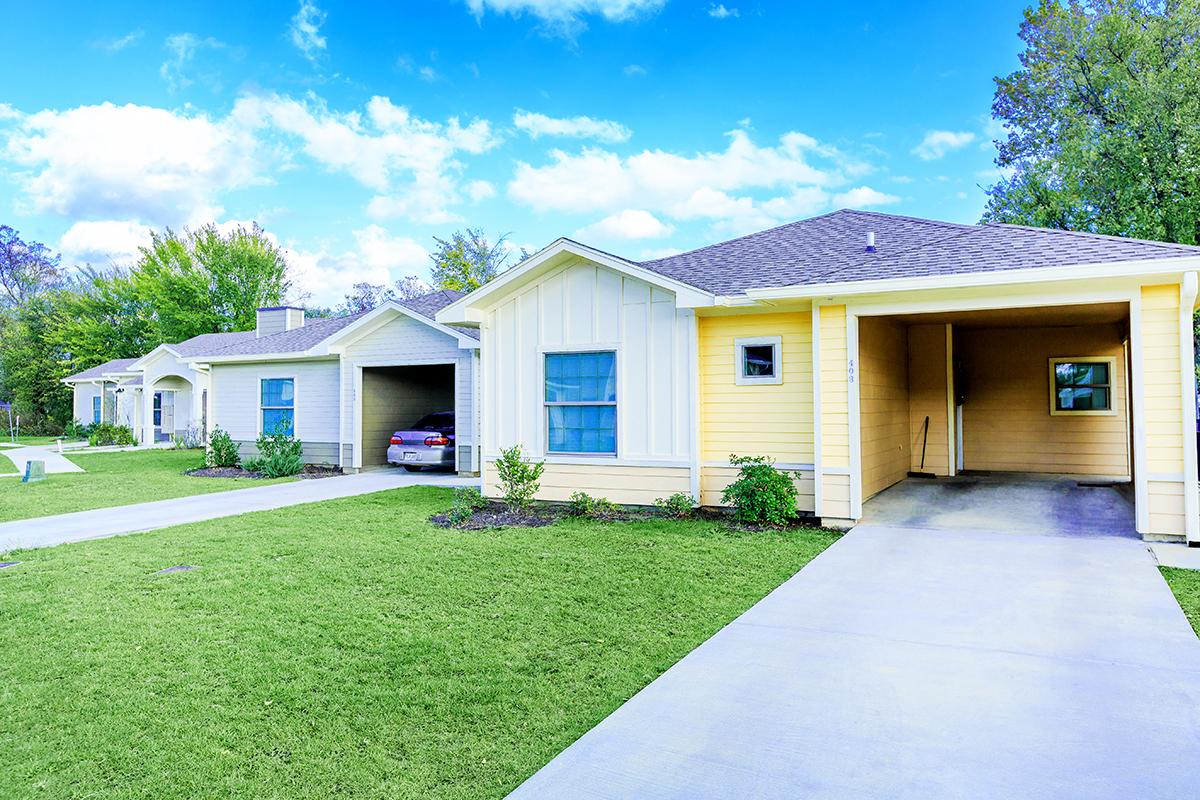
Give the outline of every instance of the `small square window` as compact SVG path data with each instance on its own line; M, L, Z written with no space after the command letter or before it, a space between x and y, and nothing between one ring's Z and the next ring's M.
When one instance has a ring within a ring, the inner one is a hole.
M1050 360L1051 392L1051 416L1113 414L1112 382L1116 359L1105 357L1086 358L1056 358Z
M756 337L735 339L736 384L741 385L782 384L782 358L781 337Z

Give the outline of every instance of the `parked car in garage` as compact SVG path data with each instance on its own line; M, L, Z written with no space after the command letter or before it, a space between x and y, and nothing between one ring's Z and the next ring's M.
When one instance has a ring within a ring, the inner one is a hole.
M426 467L454 469L455 465L455 415L453 411L444 411L426 415L409 428L395 431L392 435L387 452L388 463L399 465L410 471L418 471Z

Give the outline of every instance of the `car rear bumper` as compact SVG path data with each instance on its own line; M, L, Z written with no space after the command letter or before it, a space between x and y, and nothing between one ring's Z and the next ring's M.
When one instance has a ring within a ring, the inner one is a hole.
M390 445L387 452L387 459L389 463L399 465L454 468L455 464L455 451L453 447L434 448L417 446Z

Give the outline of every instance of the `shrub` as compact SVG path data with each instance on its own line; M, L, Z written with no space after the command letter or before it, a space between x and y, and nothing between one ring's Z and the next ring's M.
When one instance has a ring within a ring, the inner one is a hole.
M692 495L682 492L678 492L664 498L658 498L654 500L655 507L666 516L677 518L683 518L691 515L696 505Z
M63 434L64 438L75 440L83 440L89 437L90 427L77 420L73 420L64 427Z
M603 497L592 497L584 492L579 491L572 494L569 499L570 513L577 516L582 516L599 519L611 518L617 515L621 510L618 505Z
M88 436L89 446L133 446L136 442L130 429L126 426L118 426L106 423L93 425Z
M448 521L453 525L459 525L469 521L476 511L486 507L487 502L482 496L478 488L470 487L461 487L455 490L451 509L447 515Z
M500 481L500 486L504 501L512 510L523 511L531 505L536 494L540 487L539 480L545 466L544 462L530 462L524 459L520 445L516 445L506 450L501 450L499 458L494 462Z
M240 450L229 434L218 426L214 428L210 437L208 450L206 454L206 466L213 467L233 468L240 466Z
M245 462L243 467L249 471L258 472L270 478L284 477L296 474L302 470L304 465L302 457L302 442L286 432L281 423L274 432L261 434L256 441L258 456Z
M739 469L739 477L723 491L722 500L734 508L735 516L739 521L777 526L786 524L797 516L796 507L797 489L792 476L775 468L773 461L765 457L739 457L731 454L730 463Z

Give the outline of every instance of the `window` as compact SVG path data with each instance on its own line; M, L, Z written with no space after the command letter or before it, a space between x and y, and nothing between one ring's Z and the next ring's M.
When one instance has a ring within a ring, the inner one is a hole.
M261 379L261 395L262 433L269 434L280 432L289 436L294 435L294 379L290 378Z
M740 338L735 339L736 384L742 385L781 384L782 377L781 337L766 337Z
M102 399L99 395L92 397L92 409L93 423L101 423L102 403Z
M549 353L545 355L545 404L547 409L548 453L616 454L616 354L612 351L597 352Z
M1056 358L1050 360L1050 372L1052 391L1050 408L1052 415L1113 414L1112 382L1116 359L1103 357L1082 358Z

